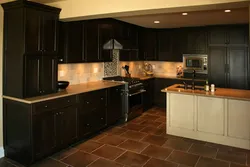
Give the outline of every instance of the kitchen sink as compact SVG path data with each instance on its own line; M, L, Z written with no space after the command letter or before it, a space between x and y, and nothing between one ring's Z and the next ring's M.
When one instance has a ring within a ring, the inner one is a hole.
M202 87L195 87L195 90L198 90L203 91L205 89ZM175 88L185 89L184 85L180 85ZM187 87L187 90L191 90L192 88L191 84L190 86L189 84Z

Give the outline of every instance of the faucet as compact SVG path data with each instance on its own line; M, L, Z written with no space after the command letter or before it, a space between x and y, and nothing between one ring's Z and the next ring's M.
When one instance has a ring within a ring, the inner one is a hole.
M192 89L195 90L195 83L196 71L194 69L193 71L192 84Z
M183 81L184 87L184 89L188 89L188 84L187 83Z

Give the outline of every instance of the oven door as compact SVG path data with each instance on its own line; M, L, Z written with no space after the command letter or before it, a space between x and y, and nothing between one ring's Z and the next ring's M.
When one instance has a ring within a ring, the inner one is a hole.
M147 91L145 90L139 90L139 91L131 93L128 94L128 120L130 120L136 117L141 115L143 112L143 93Z

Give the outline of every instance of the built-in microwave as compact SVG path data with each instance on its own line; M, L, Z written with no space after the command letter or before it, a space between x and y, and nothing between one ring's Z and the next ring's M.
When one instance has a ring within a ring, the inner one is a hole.
M195 70L198 73L207 74L208 72L208 57L207 55L199 54L184 54L183 57L183 68L184 72L187 71Z

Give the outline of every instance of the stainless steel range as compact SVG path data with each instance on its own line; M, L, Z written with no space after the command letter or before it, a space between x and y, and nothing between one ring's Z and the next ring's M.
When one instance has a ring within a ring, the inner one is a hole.
M103 80L116 81L123 82L125 83L125 87L123 91L123 99L124 97L123 103L123 107L124 117L125 121L127 121L139 116L143 113L143 93L147 91L145 89L144 91L143 83L139 80L141 79L128 77L114 76L116 77L111 77L103 78Z

